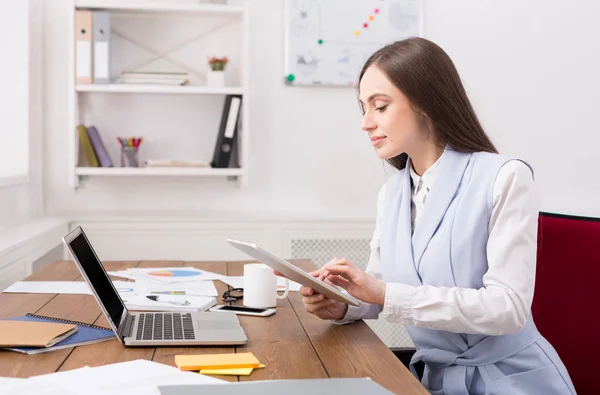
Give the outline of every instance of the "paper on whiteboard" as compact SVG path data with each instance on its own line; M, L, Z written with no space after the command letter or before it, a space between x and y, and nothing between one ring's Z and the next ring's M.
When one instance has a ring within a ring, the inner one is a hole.
M348 0L285 0L286 41L285 46L285 82L292 85L330 85L355 86L361 69L368 57L386 44L409 37L422 35L422 0L361 0L349 7Z

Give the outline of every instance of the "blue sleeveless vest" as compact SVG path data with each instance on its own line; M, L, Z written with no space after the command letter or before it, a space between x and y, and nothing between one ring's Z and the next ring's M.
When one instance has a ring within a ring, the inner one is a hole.
M486 249L489 223L493 206L493 187L498 171L510 159L497 154L483 153L461 153L446 148L440 160L440 167L436 182L429 194L418 224L413 233L411 227L411 181L408 169L410 164L391 179L386 189L383 206L384 213L381 226L380 255L382 278L387 283L402 283L415 286L428 285L443 287L482 288L484 275L488 268ZM541 336L530 316L524 328L518 334L497 336L455 333L406 325L407 329L418 350L411 361L411 371L416 375L413 365L418 361L424 361L426 368L421 382L433 394L457 395L480 394L539 394L543 395L576 394L566 369L552 346Z

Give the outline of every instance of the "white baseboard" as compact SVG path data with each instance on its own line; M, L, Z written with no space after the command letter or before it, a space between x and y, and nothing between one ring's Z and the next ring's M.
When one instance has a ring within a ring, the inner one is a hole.
M61 245L61 239L66 233L68 229L68 221L61 218L41 218L37 219L33 219L19 226L12 227L0 233L0 291L13 283L26 277L32 273L32 264Z

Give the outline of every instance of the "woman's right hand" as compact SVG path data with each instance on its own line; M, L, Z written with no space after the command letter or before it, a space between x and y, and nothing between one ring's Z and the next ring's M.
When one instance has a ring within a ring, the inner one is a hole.
M314 289L302 286L299 291L303 298L303 302L305 307L308 312L324 320L340 320L345 316L348 308L347 304L327 298L322 294L315 292ZM310 273L313 277L320 277L322 273L322 270L318 270ZM333 285L330 281L325 280L328 284Z

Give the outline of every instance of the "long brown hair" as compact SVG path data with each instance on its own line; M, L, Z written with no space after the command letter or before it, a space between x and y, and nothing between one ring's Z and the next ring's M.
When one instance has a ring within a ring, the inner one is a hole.
M433 42L419 37L413 37L386 45L371 55L360 72L359 85L366 70L373 65L382 71L397 88L401 90L411 103L426 115L435 141L442 147L448 145L451 149L461 152L498 152L483 129L473 109L454 64L446 52ZM391 165L400 170L406 166L407 154L403 154L387 160Z

